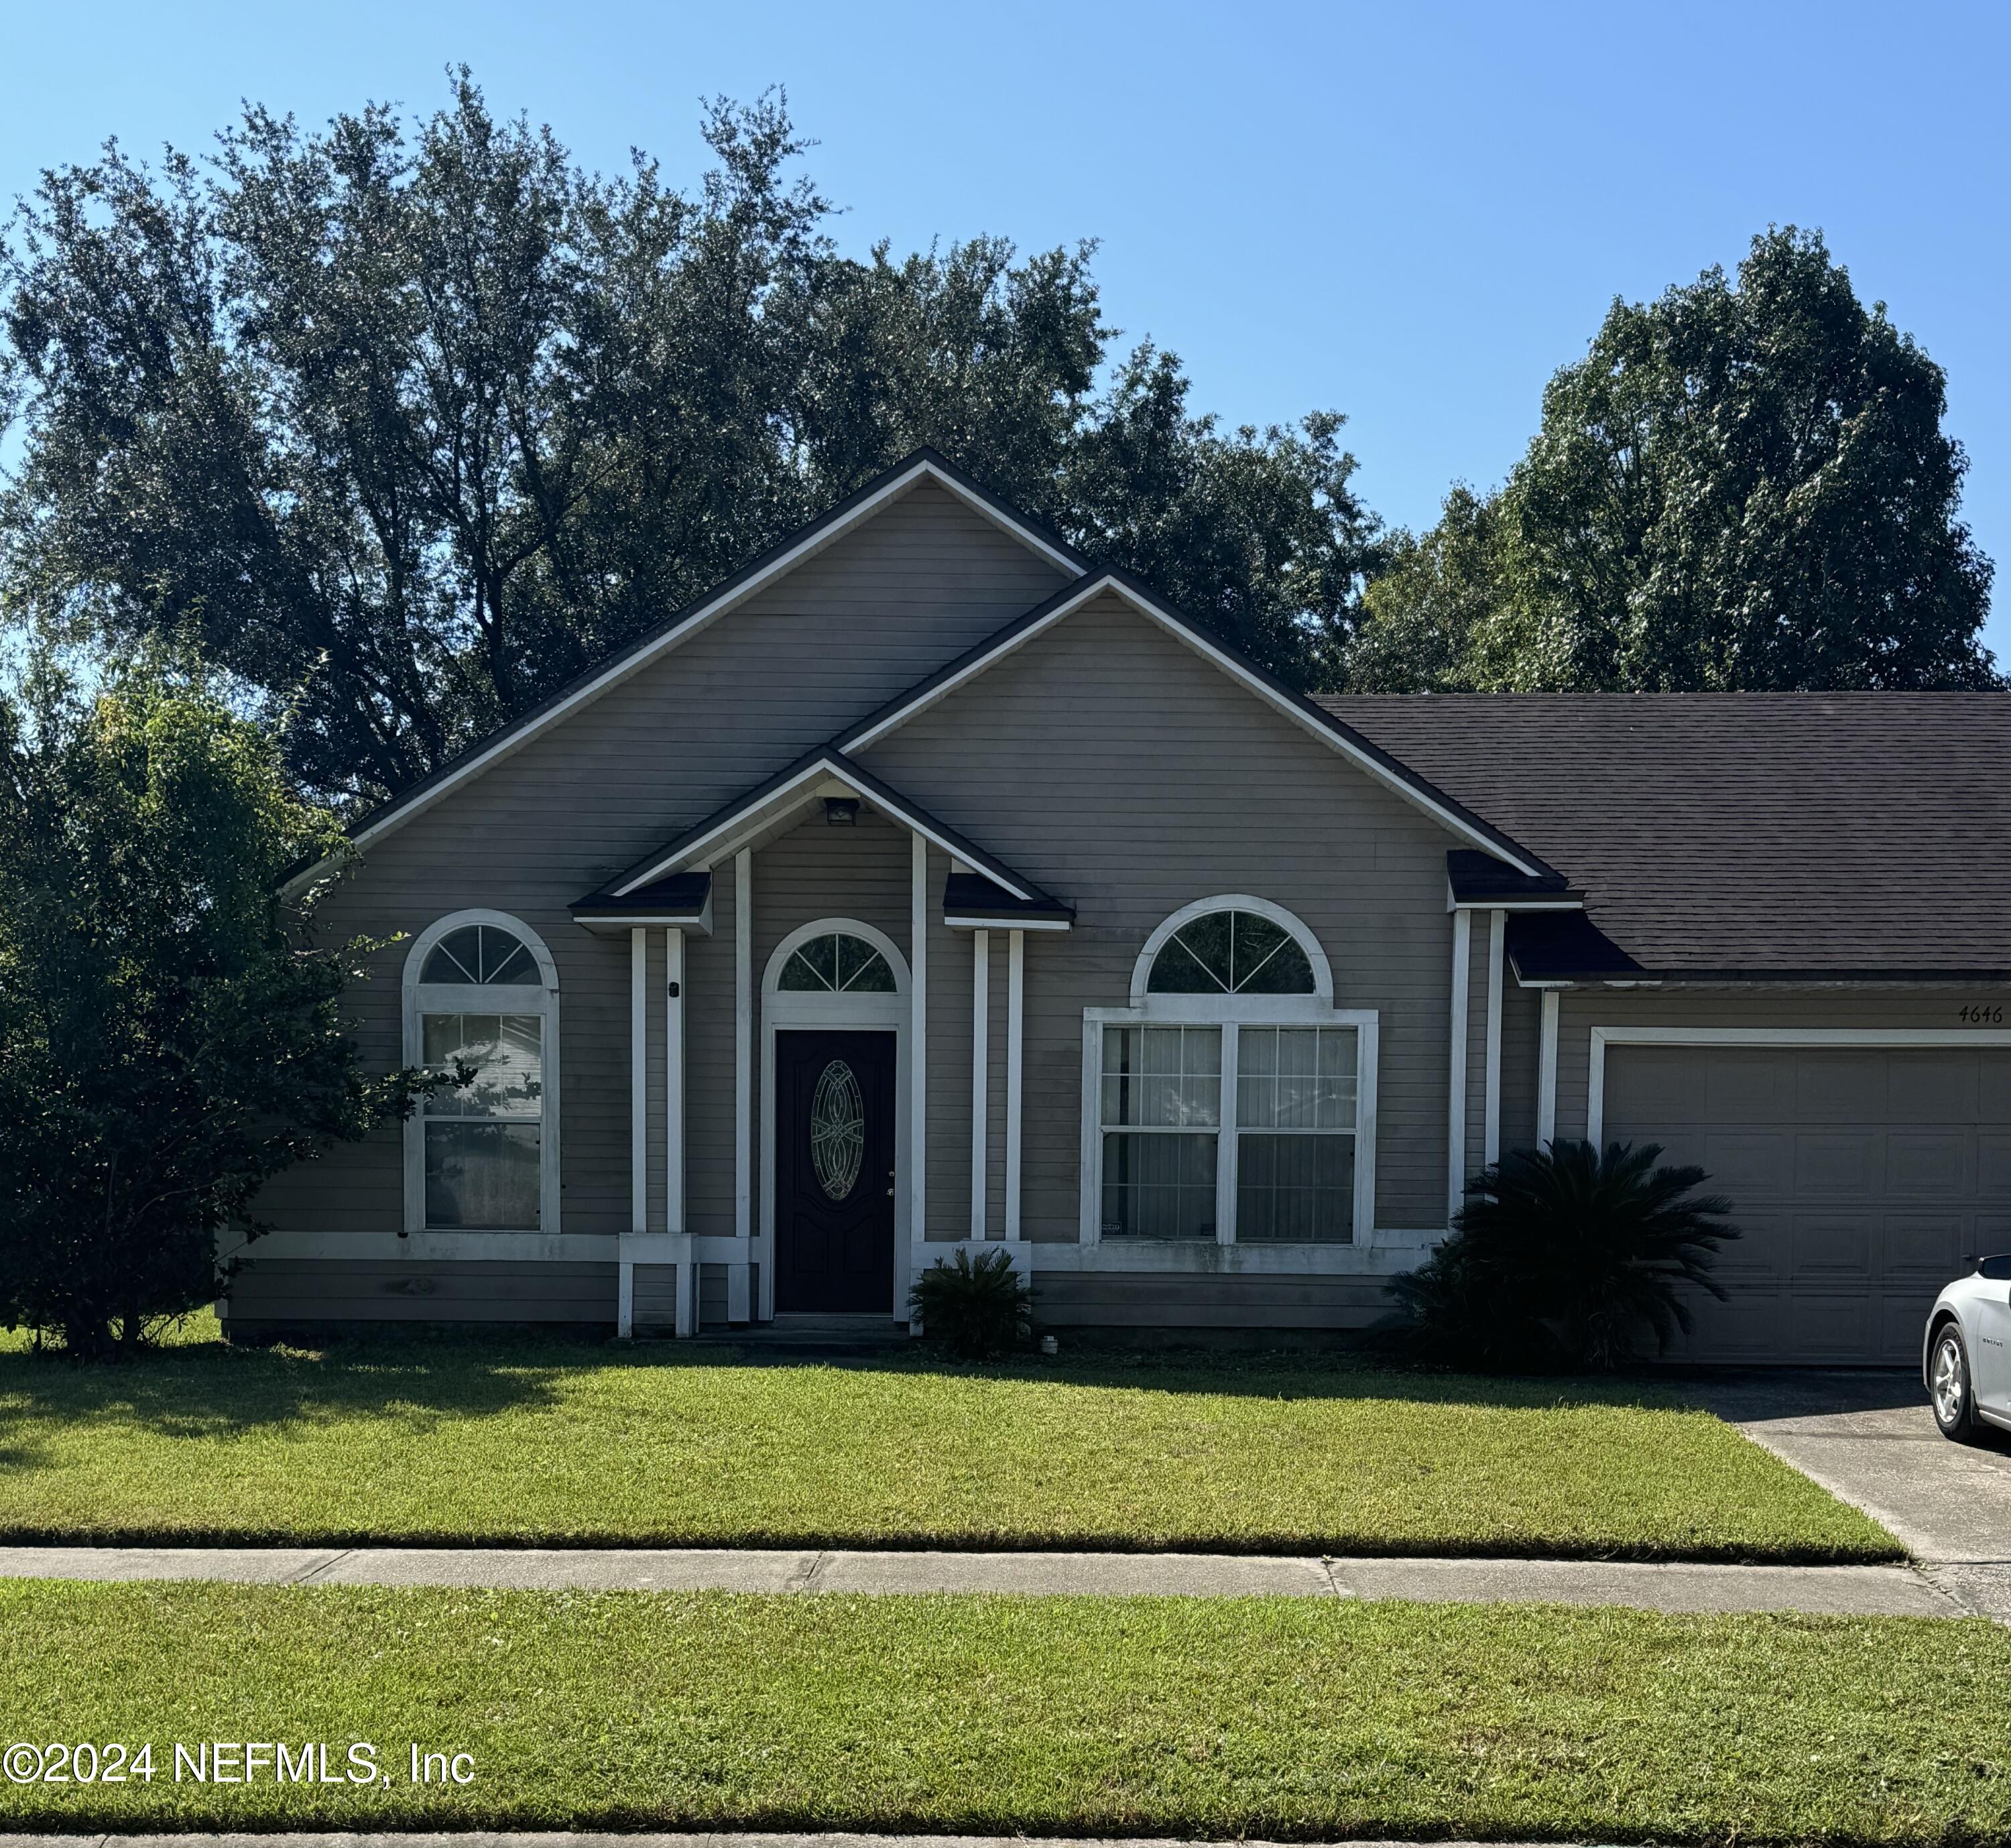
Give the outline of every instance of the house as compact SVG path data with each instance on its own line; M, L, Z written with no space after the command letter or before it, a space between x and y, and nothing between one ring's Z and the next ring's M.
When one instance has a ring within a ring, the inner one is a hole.
M1095 568L939 456L914 456L582 679L358 824L358 863L317 913L319 938L397 935L352 997L356 1033L371 1064L474 1063L477 1083L431 1098L409 1123L281 1177L227 1312L233 1330L393 1318L575 1323L662 1333L816 1313L902 1319L912 1277L961 1243L1011 1252L1050 1324L1352 1328L1385 1312L1384 1280L1421 1260L1482 1163L1554 1135L1654 1141L1709 1169L1746 1233L1720 1267L1732 1301L1700 1305L1697 1358L1870 1362L1913 1360L1926 1305L1970 1252L2011 1246L2010 700L1995 695L1301 698L1119 572Z

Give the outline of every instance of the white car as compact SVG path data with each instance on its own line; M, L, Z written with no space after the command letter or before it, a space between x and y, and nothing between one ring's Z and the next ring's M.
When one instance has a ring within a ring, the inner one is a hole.
M1948 1286L1939 1296L1928 1319L1924 1351L1924 1376L1938 1426L1944 1436L1958 1441L1974 1442L1985 1424L2011 1430L2011 1253L1982 1258L1970 1274Z

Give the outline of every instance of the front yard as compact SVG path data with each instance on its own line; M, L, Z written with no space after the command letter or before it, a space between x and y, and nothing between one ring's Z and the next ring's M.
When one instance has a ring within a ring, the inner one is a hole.
M1626 1611L1232 1601L562 1594L25 1582L0 1586L0 1703L11 1740L127 1747L151 1743L151 1782L0 1784L0 1826L46 1830L650 1827L820 1828L1159 1835L1903 1843L2002 1840L2011 1830L2011 1634L1980 1621L1664 1617ZM326 1746L331 1783L274 1780L277 1743ZM174 1776L174 1747L222 1743L230 1782ZM353 1743L371 1744L386 1782L346 1782ZM435 1782L411 1781L413 1746L441 1761Z
M231 1351L209 1334L132 1366L84 1368L19 1351L0 1354L0 1538L21 1540L1053 1547L1818 1561L1898 1558L1892 1537L1713 1417L1639 1384L1494 1381L1410 1375L1318 1358L1072 1360L984 1373L937 1367L919 1358L873 1366L742 1366L728 1353L514 1338L382 1340L310 1351Z

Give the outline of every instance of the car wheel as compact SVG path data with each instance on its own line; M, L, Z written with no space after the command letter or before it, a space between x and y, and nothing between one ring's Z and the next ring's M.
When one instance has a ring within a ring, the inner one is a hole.
M1934 1338L1928 1370L1930 1392L1935 1421L1943 1436L1956 1442L1974 1442L1979 1436L1971 1373L1967 1349L1959 1326L1952 1320L1945 1324Z

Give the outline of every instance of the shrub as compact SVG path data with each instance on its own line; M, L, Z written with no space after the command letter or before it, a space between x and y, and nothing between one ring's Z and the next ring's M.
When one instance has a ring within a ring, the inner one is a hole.
M1630 1358L1643 1330L1653 1330L1659 1352L1692 1323L1682 1287L1693 1284L1724 1300L1726 1292L1709 1273L1721 1244L1740 1234L1724 1220L1731 1205L1724 1197L1693 1195L1708 1177L1697 1166L1657 1166L1660 1146L1609 1145L1602 1154L1586 1141L1558 1140L1545 1148L1511 1152L1473 1182L1450 1237L1423 1266L1390 1284L1406 1318L1402 1339L1419 1357L1472 1369L1504 1371L1608 1370Z
M1005 1250L987 1251L973 1261L966 1248L959 1248L949 1263L940 1260L922 1273L910 1291L909 1307L928 1338L939 1340L960 1360L981 1361L1002 1358L1031 1333L1032 1294Z

